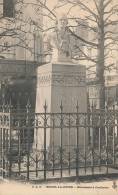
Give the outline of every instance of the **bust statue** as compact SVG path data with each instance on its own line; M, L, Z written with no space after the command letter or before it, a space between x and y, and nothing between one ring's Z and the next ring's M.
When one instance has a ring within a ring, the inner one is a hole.
M69 33L67 25L68 25L68 20L66 16L64 14L61 19L58 21L57 30L57 42L58 46L57 44L58 50L58 60L61 61L70 61L71 59L71 50L70 37L70 33Z
M70 34L68 30L68 20L66 16L64 14L58 21L56 25L56 30L54 34L49 36L50 44L51 44L53 49L52 56L52 60L56 60L55 59L60 62L66 62L71 61L71 52L72 48L70 47L72 47L70 42L71 38L70 40Z

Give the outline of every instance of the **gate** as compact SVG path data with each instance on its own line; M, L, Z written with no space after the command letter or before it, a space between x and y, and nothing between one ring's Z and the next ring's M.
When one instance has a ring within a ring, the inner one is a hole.
M74 113L64 113L63 105L61 104L59 113L48 113L46 103L44 104L44 113L34 113L31 108L29 102L25 109L13 109L11 105L4 105L1 107L0 118L0 166L3 177L13 178L23 180L27 180L31 181L70 177L82 177L98 175L98 176L103 175L118 174L118 112L114 105L112 109L105 108L105 110L98 110L93 106L85 113L80 113L78 103L77 104Z

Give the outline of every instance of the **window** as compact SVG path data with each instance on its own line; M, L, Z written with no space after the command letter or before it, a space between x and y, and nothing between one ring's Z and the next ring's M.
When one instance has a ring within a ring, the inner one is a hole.
M3 0L3 17L9 17L10 18L14 17L14 2L13 1L15 0Z

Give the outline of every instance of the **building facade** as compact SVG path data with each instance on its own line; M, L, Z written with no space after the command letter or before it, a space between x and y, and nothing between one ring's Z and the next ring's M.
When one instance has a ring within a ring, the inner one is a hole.
M3 58L17 60L25 60L38 61L38 62L42 61L42 49L43 51L42 36L41 30L42 26L42 14L38 14L41 13L41 8L37 13L34 7L29 4L26 7L22 2L18 4L17 0L12 2L13 6L11 8L12 13L13 11L13 15L8 8L11 2L8 0L0 0L0 4L1 16L4 16L0 19L1 21L0 27L0 32L3 36L0 40L0 58ZM29 12L28 10L30 10L30 14Z

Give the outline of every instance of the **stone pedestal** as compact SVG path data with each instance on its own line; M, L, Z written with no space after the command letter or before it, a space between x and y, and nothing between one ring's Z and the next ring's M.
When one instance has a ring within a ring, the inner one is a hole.
M63 108L63 112L66 113L70 113L75 112L76 114L76 110L77 100L78 102L79 108L79 112L86 112L87 110L87 100L86 79L86 71L85 66L69 63L64 63L60 62L62 63L52 63L38 67L37 72L37 85L36 106L36 113L42 113L44 112L44 108L45 100L48 107L47 108L47 112L52 113L59 113L60 111L60 107L62 101ZM54 132L53 139L52 136L52 129L47 129L46 132L47 133L46 146L47 148L52 146L52 141L55 146L60 146L61 143L60 138L60 129L55 129ZM64 128L62 138L63 136L63 146L67 146L68 144L74 146L76 145L77 133L75 132L77 132L76 128L71 128L70 131L70 143L68 143L68 138L69 130ZM34 141L35 143L37 139L37 145L38 149L42 149L40 148L43 147L44 141L44 130L39 129L36 134L35 130ZM79 130L79 145L83 146L84 142L84 129L81 127ZM76 120L76 115L75 118Z

